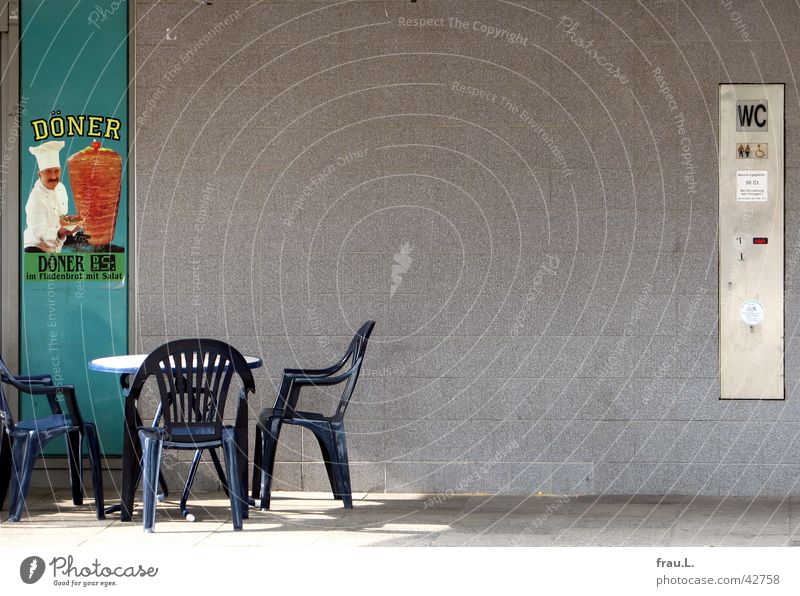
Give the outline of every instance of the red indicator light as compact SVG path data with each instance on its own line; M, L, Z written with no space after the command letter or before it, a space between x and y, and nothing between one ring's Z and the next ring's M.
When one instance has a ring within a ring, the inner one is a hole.
M764 237L754 237L753 239L753 243L755 244L759 244L764 245L768 244L768 238Z

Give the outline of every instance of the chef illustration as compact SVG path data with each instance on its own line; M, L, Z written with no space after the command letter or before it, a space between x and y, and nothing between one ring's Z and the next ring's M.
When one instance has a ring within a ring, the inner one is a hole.
M38 177L26 203L26 226L23 239L26 252L41 252L56 253L61 252L65 239L74 232L62 226L61 218L67 214L68 204L67 190L61 181L61 172L59 153L64 145L64 141L49 141L28 149L36 157L38 168Z

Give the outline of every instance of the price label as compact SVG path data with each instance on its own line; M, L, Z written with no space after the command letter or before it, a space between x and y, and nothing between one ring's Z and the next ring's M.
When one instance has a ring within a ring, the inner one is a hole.
M768 173L764 170L745 170L736 172L736 200L748 202L766 202L768 194Z

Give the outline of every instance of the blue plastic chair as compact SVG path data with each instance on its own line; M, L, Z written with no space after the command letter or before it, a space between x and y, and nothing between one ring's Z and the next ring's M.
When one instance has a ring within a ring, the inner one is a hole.
M0 416L3 420L0 441L0 507L2 507L10 485L9 521L18 523L24 510L35 462L46 444L56 437L65 436L67 448L73 504L82 505L84 494L82 448L83 440L87 443L91 467L97 520L105 519L103 493L101 458L97 432L94 424L83 420L75 396L74 387L70 385L54 386L50 375L14 376L8 370L4 362L0 359ZM21 392L36 397L46 397L51 411L51 416L35 419L14 421L2 384L11 385ZM66 406L67 414L62 409L62 402Z
M199 451L221 447L224 455L228 479L226 488L230 498L234 530L240 530L247 511L245 468L239 466L246 464L246 455L241 447L242 429L247 430L247 398L255 389L254 379L245 359L235 348L221 341L210 339L183 339L167 343L153 351L144 361L134 377L127 398L126 417L131 417L133 408L148 378L155 377L160 395L160 424L156 427L138 427L138 434L142 450L143 512L145 532L154 532L156 511L156 495L163 449L174 449ZM237 407L237 427L222 424L227 396L234 373L240 377L241 385ZM187 492L192 481L200 457L197 452L187 483ZM186 491L182 500L182 509L185 508Z
M336 363L324 369L285 369L274 407L264 409L259 414L256 429L253 478L253 498L260 498L260 508L268 511L270 504L271 486L279 434L283 424L296 425L311 431L319 443L328 478L335 498L342 501L345 508L352 508L352 494L346 438L343 417L356 386L368 341L376 322L370 320L364 323L352 339L344 356ZM320 413L296 410L302 386L330 386L344 384L344 388L333 415L329 416ZM338 374L349 363L350 367L344 373Z

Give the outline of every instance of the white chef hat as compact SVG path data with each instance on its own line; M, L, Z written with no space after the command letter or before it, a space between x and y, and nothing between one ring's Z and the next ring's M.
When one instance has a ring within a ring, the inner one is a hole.
M63 148L65 143L62 141L49 141L37 146L29 148L29 151L36 157L39 170L40 171L50 168L60 168L59 151Z

